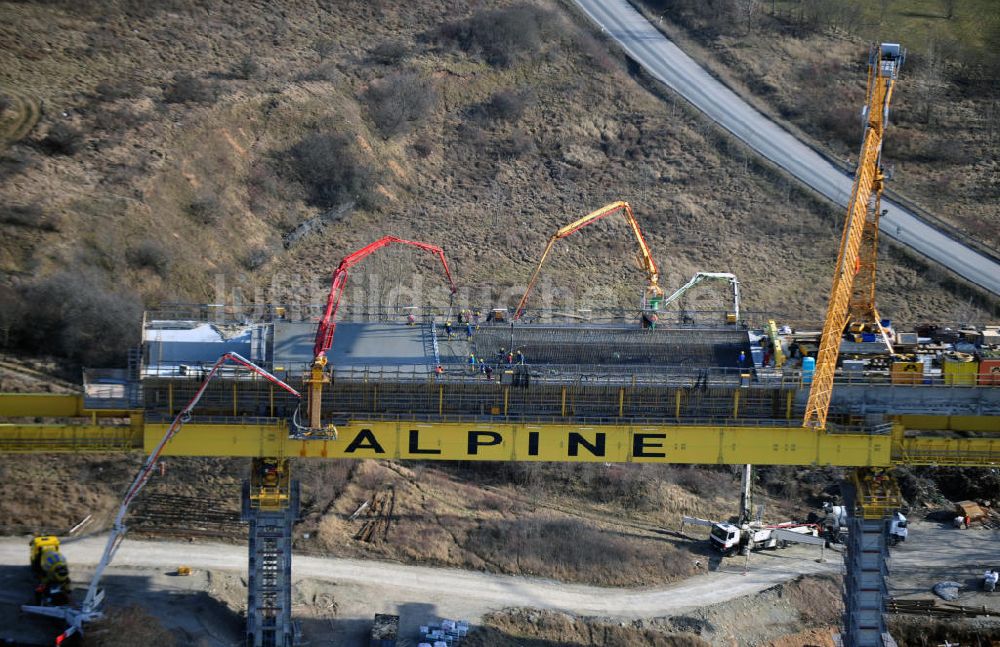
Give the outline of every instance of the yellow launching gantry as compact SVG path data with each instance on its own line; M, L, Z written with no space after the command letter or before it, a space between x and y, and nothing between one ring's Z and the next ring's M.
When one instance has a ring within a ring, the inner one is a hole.
M662 298L664 293L658 284L659 271L639 225L628 202L616 201L596 210L556 231L550 238L512 318L517 321L524 313L530 293L536 283L543 265L549 253L557 241L568 236L591 223L616 213L621 212L636 238L639 246L640 261L646 273L648 282L644 294L644 304L657 304Z
M863 113L866 120L864 136L842 236L835 273L812 384L806 407L803 424L808 427L825 429L832 394L835 370L843 335L849 324L858 328L869 326L880 333L891 354L892 346L875 305L875 285L879 220L881 213L880 201L884 179L881 163L882 142L895 82L906 53L899 44L883 43L872 48L870 53L867 98Z
M362 406L339 425L337 439L308 440L292 437L288 422L280 418L194 418L162 448L163 456L344 459L612 462L640 462L686 464L719 464L800 465L889 468L900 465L1000 467L1000 420L995 416L899 415L880 429L830 432L800 426L789 406L782 420L766 422L749 419L702 423L667 418L658 421L609 418L600 425L587 418L576 421L571 414L563 421L498 416L496 420L450 420L449 416L401 415L390 419L365 413ZM144 419L144 410L91 410L84 408L83 396L70 394L0 394L0 427L0 454L153 452L169 426L168 420ZM463 385L444 382L437 388L446 402L463 396ZM621 388L625 402L642 390L639 386ZM739 408L744 389L733 391L733 408ZM11 419L60 417L46 422L20 422ZM200 415L209 416L216 412L210 407L201 407Z

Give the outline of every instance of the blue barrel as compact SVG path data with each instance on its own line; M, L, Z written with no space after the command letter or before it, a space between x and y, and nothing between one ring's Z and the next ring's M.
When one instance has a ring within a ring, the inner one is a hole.
M802 363L802 383L805 384L812 384L811 383L815 369L816 360L812 357L804 357Z

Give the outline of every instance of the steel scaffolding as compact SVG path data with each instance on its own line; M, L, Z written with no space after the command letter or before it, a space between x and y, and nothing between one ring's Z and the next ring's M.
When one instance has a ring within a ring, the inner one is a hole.
M289 498L285 507L277 510L261 507L253 501L251 481L244 482L243 495L243 520L249 522L248 598L246 630L246 647L293 647L295 630L292 620L291 587L292 527L298 516L299 506L299 483L292 480Z

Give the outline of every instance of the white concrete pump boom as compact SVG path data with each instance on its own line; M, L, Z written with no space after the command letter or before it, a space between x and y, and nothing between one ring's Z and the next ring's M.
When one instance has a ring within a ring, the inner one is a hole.
M100 618L102 614L99 610L104 594L99 585L104 572L110 564L122 542L127 531L124 520L130 506L150 478L165 446L180 430L184 423L190 420L192 412L202 397L209 383L226 361L232 361L248 369L300 399L301 394L282 380L236 353L231 352L223 355L216 361L193 397L177 415L155 448L150 454L125 494L113 523L104 551L89 585L84 601L79 609L70 607L22 606L22 611L61 618L69 625L62 637L67 637L82 631L83 624Z
M679 299L685 292L707 279L720 279L730 281L733 291L733 305L736 321L739 322L740 318L740 305L739 282L736 276L730 273L704 272L699 272L686 283L686 284L664 299L660 306L664 308L671 303Z

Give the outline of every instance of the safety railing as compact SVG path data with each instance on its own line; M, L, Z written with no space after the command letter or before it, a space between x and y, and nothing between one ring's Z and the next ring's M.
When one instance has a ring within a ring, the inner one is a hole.
M243 325L256 322L291 321L318 322L324 314L325 303L305 304L301 303L271 304L250 303L246 304L170 304L146 312L146 322L183 321ZM344 303L338 309L337 318L338 322L405 322L412 315L417 322L423 323L451 321L458 323L460 314L471 319L472 323L485 326L510 325L513 309L505 306L440 305L392 306L355 305ZM530 309L515 325L522 325L542 323L636 325L641 314L639 307L615 308L554 308ZM727 310L671 310L658 312L658 325L669 325L678 327L714 325L725 326ZM760 328L776 315L767 311L741 310L742 323Z
M533 415L472 415L452 414L438 415L426 414L378 413L343 412L333 414L334 420L343 423L351 421L359 421L449 423L479 423L490 424L513 423L536 424L570 424L574 426L600 425L617 425L633 427L654 426L679 423L661 418L627 418L592 416L572 417ZM727 427L737 428L750 427L764 428L771 427L792 428L801 426L801 421L793 421L778 419L757 419L737 420L707 417L683 418L681 424L688 426Z

